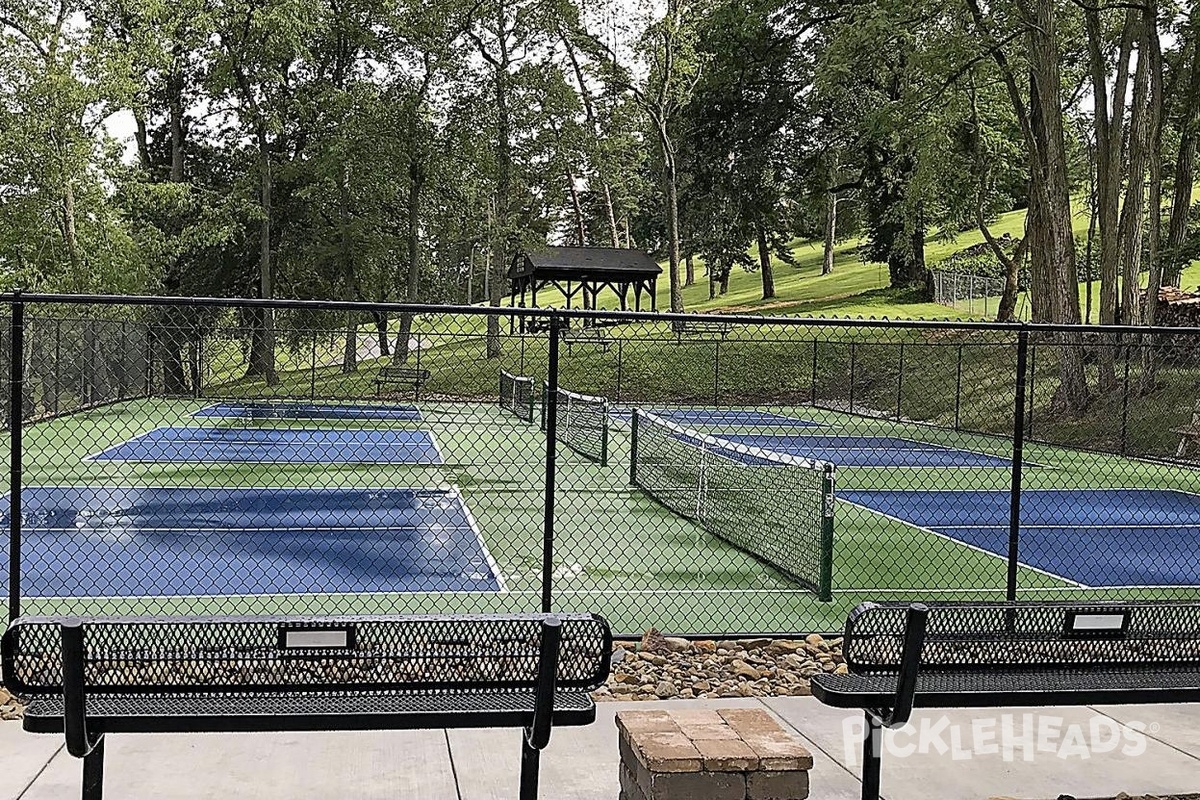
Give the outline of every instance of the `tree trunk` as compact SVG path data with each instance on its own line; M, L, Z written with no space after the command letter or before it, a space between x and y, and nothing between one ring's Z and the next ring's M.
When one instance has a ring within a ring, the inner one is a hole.
M685 257L685 287L693 285L695 281L694 254L690 252Z
M509 230L509 204L512 191L512 158L511 123L509 105L509 82L510 55L507 36L499 35L500 55L493 63L497 127L497 177L493 234L490 241L491 257L489 267L495 274L490 275L489 304L494 307L500 307L502 297L503 267L508 250ZM485 351L488 359L498 359L501 355L500 316L488 316ZM506 15L506 4L503 0L496 5L496 30L502 33L507 30Z
M1144 21L1141 25L1128 140L1128 166L1125 195L1119 222L1121 278L1121 298L1118 312L1120 323L1134 325L1140 321L1139 292L1139 275L1142 258L1146 216L1146 174L1151 123L1149 119L1149 64L1151 57L1147 50L1148 37L1157 35L1155 31L1147 31Z
M669 281L670 279L670 310L676 314L685 311L680 278L680 244L677 184L674 156L664 122L659 124L660 145L663 151L664 161L664 176L668 237Z
M87 277L77 235L75 199L72 185L69 177L64 176L64 185L62 195L61 218L61 229L64 245L67 251L70 268L71 291L78 293L85 291L87 286Z
M181 183L184 179L184 133L183 129L184 107L184 78L177 66L179 60L182 56L182 46L177 44L173 49L173 69L167 83L169 121L171 147L171 182Z
M1062 86L1054 0L1037 0L1026 33L1030 74L1029 126L1032 133L1030 196L1030 231L1038 233L1030 247L1034 320L1078 325L1080 317L1062 107L1060 96ZM1060 380L1053 399L1054 408L1076 415L1086 407L1089 399L1083 363L1082 339L1078 333L1066 332L1055 337L1061 344L1058 353Z
M354 312L346 312L346 328L341 373L348 374L356 371L358 364L358 329L357 318Z
M588 88L572 41L567 31L563 30L560 35L578 84L579 94L590 129L598 144L601 138L601 131L595 114L593 98ZM596 161L597 178L601 184L607 220L611 236L612 248L620 247L619 237L610 183L607 179L607 170L602 156L597 156Z
M762 284L762 296L764 300L776 297L772 262L765 228L760 224L756 228Z
M380 312L374 312L372 316L376 331L379 350L382 357L390 357L390 341L388 327L388 318L386 313Z
M409 178L407 256L407 267L405 293L405 303L418 303L420 266L419 260L420 248L420 211L423 186L427 176L424 165L414 157L409 166ZM399 329L394 350L393 363L405 364L409 356L413 316L412 312L403 312L399 318Z
M271 254L272 177L267 137L264 125L260 123L257 129L257 141L259 150L261 223L260 230L260 261L259 268L260 298L269 299L273 297ZM273 310L269 308L256 309L252 317L254 324L248 361L247 377L263 377L268 387L277 384L274 353L274 319Z
M1157 0L1147 0L1144 11L1146 55L1150 74L1149 103L1147 111L1148 139L1148 203L1150 211L1147 229L1148 283L1142 309L1142 323L1152 327L1157 322L1158 298L1163 279L1163 265L1160 247L1162 196L1162 135L1163 93L1162 80L1163 68L1161 48L1157 28ZM1142 371L1139 394L1150 394L1157 386L1157 361L1153 335L1144 337L1141 350Z
M1164 257L1163 279L1168 285L1179 286L1180 274L1187 261L1177 254L1186 239L1189 212L1191 207L1198 132L1200 128L1200 8L1193 8L1187 33L1192 50L1186 94L1180 101L1182 107L1180 139L1174 173L1174 185Z
M827 196L822 268L821 275L827 275L833 273L835 255L834 251L836 240L838 198L837 192L828 190Z
M578 190L575 184L575 179L570 170L567 170L566 177L569 193L572 203L572 208L576 224L575 229L577 246L582 247L587 247L586 223Z

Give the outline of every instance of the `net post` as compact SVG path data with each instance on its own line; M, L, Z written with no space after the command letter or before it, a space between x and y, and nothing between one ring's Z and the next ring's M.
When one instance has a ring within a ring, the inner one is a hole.
M537 400L535 387L536 385L531 378L529 384L528 412L528 421L531 425L534 419L536 401Z
M542 565L542 584L541 613L551 613L552 607L553 544L556 487L557 403L559 358L559 337L562 320L558 315L552 315L549 322L549 345L546 396L543 402L546 436L545 512L544 520Z
M1025 431L1028 352L1028 331L1023 328L1018 332L1017 369L1014 409L1011 482L1010 487L1010 510L1006 591L1006 598L1010 601L1016 601L1019 548L1023 453Z
M10 495L9 588L8 609L10 622L20 616L20 595L22 519L21 493L23 478L22 453L24 374L24 303L20 298L21 293L18 289L14 294L11 319L10 346Z
M834 466L828 463L824 468L822 479L820 551L818 598L821 602L832 602L833 551L834 547Z
M638 455L638 437L639 409L635 408L631 410L630 458L629 475L629 483L634 486L638 485L637 471Z

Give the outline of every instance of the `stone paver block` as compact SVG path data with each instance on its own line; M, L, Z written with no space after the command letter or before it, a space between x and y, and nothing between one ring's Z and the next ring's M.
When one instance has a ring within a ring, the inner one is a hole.
M694 740L694 745L701 755L704 770L712 772L750 771L759 768L759 758L752 748L739 739Z
M746 800L803 800L809 796L809 773L804 771L768 771L764 770L747 774Z
M638 733L656 731L678 731L679 729L670 712L663 710L631 710L617 712L615 718L618 729L623 734Z
M759 757L761 769L775 771L811 769L813 762L811 753L780 727L770 714L760 709L725 709L720 712L722 716Z
M652 776L651 789L646 800L746 800L746 785L745 776L739 772L721 773L697 772L660 774Z
M634 743L634 749L640 762L653 772L676 773L700 771L702 765L700 754L692 742L681 732L653 732L640 735Z

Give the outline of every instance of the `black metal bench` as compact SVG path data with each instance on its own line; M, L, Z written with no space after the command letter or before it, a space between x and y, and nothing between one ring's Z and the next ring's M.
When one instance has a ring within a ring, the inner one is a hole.
M552 725L586 725L595 720L595 704L588 693L607 679L612 634L602 617L582 614L546 615L303 618L291 617L163 618L17 618L1 641L5 687L27 702L23 728L36 733L64 733L69 754L83 759L83 800L101 800L104 738L109 733L200 732L254 732L499 727L523 727L520 799L536 799L540 751L548 744Z
M865 603L854 609L848 618L842 647L849 674L822 674L812 677L812 694L830 706L865 710L862 798L878 799L880 782L881 729L903 727L914 706L932 708L1200 702L1200 603L1164 601L1128 602L1039 602L977 603L948 601L923 604Z
M733 328L731 323L716 321L697 321L677 321L673 323L673 330L678 341L687 336L691 337L716 336L724 340Z
M376 395L382 394L384 386L404 386L412 389L415 398L419 396L420 391L430 378L430 370L405 367L389 366L381 367L375 378L375 389Z

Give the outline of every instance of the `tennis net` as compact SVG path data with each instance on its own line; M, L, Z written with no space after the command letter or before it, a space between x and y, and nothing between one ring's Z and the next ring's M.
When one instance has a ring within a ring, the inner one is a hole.
M557 406L556 439L587 459L597 462L602 466L607 466L608 454L608 428L609 402L607 398L582 394L560 388L556 389ZM543 402L541 426L544 431L547 427L548 403L552 395L546 382L543 386Z
M521 419L531 423L534 416L534 407L536 400L535 382L533 378L514 375L505 371L501 371L499 380L500 398L500 405Z
M718 537L782 571L817 593L823 602L832 599L833 504L834 465L729 442L671 422L636 408L632 417L630 482L662 505Z

